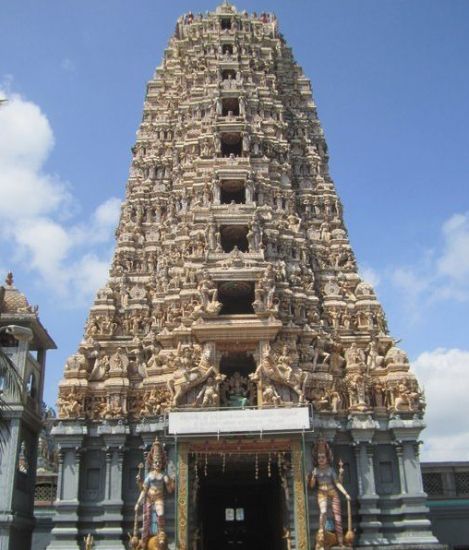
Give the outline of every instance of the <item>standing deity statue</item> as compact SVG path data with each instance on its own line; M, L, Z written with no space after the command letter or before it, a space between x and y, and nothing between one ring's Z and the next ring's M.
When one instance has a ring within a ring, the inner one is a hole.
M158 548L167 548L167 537L165 531L165 494L174 492L174 479L169 476L166 472L166 454L158 438L156 438L147 457L147 463L148 473L142 483L140 476L140 470L137 476L137 484L140 489L140 494L135 506L135 514L134 531L132 540L137 541L139 536L137 534L138 514L140 507L143 507L143 526L138 548L145 550L152 547L150 541L155 537L155 542L159 543Z
M343 494L347 500L348 510L348 528L345 538L346 546L352 546L354 535L351 528L350 497L342 484L342 468L338 476L333 467L333 456L330 448L326 441L320 439L316 444L313 453L314 468L308 479L308 485L311 490L317 486L317 495L319 511L319 528L316 537L316 550L323 550L335 546L344 546L344 540L339 492ZM331 524L333 519L333 529Z
M84 544L84 550L92 550L94 546L94 540L93 536L89 533L88 534L83 540Z

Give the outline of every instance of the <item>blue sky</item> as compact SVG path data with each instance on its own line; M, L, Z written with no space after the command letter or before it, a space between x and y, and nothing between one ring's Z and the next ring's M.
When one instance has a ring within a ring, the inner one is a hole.
M466 66L469 52L469 5L468 1L398 0L325 1L305 0L255 2L235 3L240 10L276 12L284 35L311 83L331 155L331 172L345 208L345 221L364 276L373 282L387 314L391 330L407 351L427 392L429 426L422 455L426 460L469 459L469 399L469 344L467 323L469 299L469 219L468 164L469 74ZM40 318L60 347L49 356L45 398L53 404L65 360L77 347L91 300L106 274L113 247L113 234L130 164L130 151L141 116L146 83L159 63L178 16L188 11L203 12L217 5L206 1L84 0L79 2L21 0L1 3L0 97L9 97L9 104L0 108L0 271L14 270L16 284L40 310Z

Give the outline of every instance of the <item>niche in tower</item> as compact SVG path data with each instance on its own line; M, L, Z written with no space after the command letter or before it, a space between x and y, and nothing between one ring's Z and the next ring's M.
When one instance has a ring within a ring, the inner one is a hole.
M222 180L220 186L220 204L230 204L233 202L237 204L245 204L246 202L245 183L241 180Z
M240 373L240 375L246 377L255 372L256 368L256 363L252 354L242 351L244 352L229 352L223 354L220 360L220 373L229 376L233 375L236 371Z
M238 98L224 98L222 101L222 116L228 116L228 115L231 110L232 115L235 116L239 116L239 102Z
M228 80L230 79L235 80L236 78L236 74L235 70L231 69L226 69L222 71L222 79L224 80Z
M232 27L232 23L231 18L227 17L223 17L225 18L221 18L220 23L221 29L224 30L230 30Z
M220 315L254 314L253 306L252 305L254 301L254 283L247 281L223 281L218 283L218 299L222 304Z
M242 252L247 252L249 247L248 246L247 234L248 232L248 227L241 225L225 225L220 227L221 244L223 251L228 253L232 251L236 247Z
M219 368L221 374L226 376L220 387L220 395L221 405L225 407L234 407L255 406L257 402L256 388L254 383L249 379L249 375L255 372L256 368L256 363L252 354L242 351L224 353L221 358Z
M240 132L225 132L221 134L221 151L223 157L229 157L231 154L237 157L241 156L242 150L242 140Z
M231 44L224 44L222 47L222 51L223 55L230 55L230 57L233 53L233 45Z

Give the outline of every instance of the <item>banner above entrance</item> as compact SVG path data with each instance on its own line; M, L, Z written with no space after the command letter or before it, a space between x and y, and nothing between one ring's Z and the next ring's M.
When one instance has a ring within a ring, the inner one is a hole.
M195 410L180 412L170 412L168 431L170 435L185 435L258 432L282 432L303 431L311 429L311 422L310 409L306 407L292 408L224 410L206 411Z

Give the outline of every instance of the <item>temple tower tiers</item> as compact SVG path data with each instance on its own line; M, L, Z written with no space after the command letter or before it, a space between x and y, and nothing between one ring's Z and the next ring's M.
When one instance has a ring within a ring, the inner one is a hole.
M325 439L343 464L344 486L351 495L352 517L358 546L423 548L436 546L428 522L418 456L418 443L425 403L407 357L388 333L385 316L371 285L361 280L343 221L343 208L329 173L327 148L308 81L281 34L274 14L248 15L226 2L210 14L181 16L153 78L149 82L116 237L117 242L107 284L96 295L78 351L67 360L58 398L59 422L53 431L60 449L57 511L51 548L76 548L90 532L97 548L123 548L134 528L134 507L140 491L134 480L157 435L165 447L166 467L174 472L175 492L165 491L164 531L170 548L210 549L223 547L216 536L219 522L240 522L245 528L224 536L246 543L253 496L240 508L220 502L227 515L219 518L209 504L219 486L242 502L243 496L234 479L252 496L255 486L274 491L279 508L271 512L279 528L262 535L272 549L312 548L319 520L316 494L306 488L305 477L312 468L311 448L318 438ZM309 407L313 414L311 429L295 427L294 418ZM242 423L246 410L259 412L259 429ZM230 427L223 423L220 409L231 414ZM263 533L262 518L257 518L257 532Z

